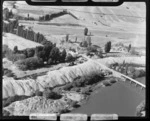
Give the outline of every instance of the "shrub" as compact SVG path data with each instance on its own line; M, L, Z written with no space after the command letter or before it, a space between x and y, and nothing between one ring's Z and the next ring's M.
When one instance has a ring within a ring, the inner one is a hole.
M42 96L43 94L41 91L37 90L35 92L36 97L37 96Z
M111 83L107 81L105 81L104 80L103 85L107 86L111 86Z
M105 46L105 51L106 53L110 52L111 48L111 42L110 41L106 43Z
M117 82L116 79L112 78L114 79L110 79L110 83L116 83Z
M53 90L47 89L43 92L43 96L47 99L60 99L62 96L57 93L52 91Z
M53 94L51 90L47 89L43 92L43 96L47 99L51 98Z
M103 58L103 55L101 50L97 52L97 56L100 58Z
M82 87L81 93L84 94L85 94L89 95L90 93L90 87L84 87L83 89Z

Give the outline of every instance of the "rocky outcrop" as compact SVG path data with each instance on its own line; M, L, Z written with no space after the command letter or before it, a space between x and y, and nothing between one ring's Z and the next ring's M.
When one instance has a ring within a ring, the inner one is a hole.
M11 78L12 79L7 78L3 79L3 99L6 98L17 95L22 95L31 96L36 90L43 91L47 87L52 87L52 88L57 86L64 85L67 83L68 83L72 82L75 78L85 76L90 76L90 74L94 74L92 73L98 74L103 76L107 74L105 73L108 73L108 69L107 71L103 66L97 64L95 61L90 60L86 62L85 63L70 67L65 67L58 70L50 71L45 75L44 76L40 76L35 80L31 79L21 80L15 80Z

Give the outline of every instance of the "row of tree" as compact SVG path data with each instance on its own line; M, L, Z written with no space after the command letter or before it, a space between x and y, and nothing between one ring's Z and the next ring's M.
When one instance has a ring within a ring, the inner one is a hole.
M40 43L44 42L42 41L47 41L43 35L38 32L39 33L35 33L33 30L29 29L24 29L24 26L18 26L17 29L16 35L17 33L17 35L29 40L34 41Z
M49 14L43 15L45 16L40 16L39 19L39 21L48 21L54 18L67 14L67 12L65 11L61 11L61 12Z

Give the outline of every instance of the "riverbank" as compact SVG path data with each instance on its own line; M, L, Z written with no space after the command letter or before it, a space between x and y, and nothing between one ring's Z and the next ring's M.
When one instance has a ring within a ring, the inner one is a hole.
M62 96L60 99L46 99L45 97L39 96L27 97L29 98L18 101L15 101L3 108L4 110L4 115L8 117L8 113L11 116L17 116L22 115L26 116L32 113L40 113L42 110L42 113L59 113L57 114L63 113L67 113L80 107L86 104L90 98L90 95L95 92L95 90L102 88L106 87L104 86L109 86L116 82L117 81L116 78L112 77L108 78L105 78L91 85L87 85L83 87L72 87L72 89L68 90L63 90L60 92ZM53 89L55 90L59 91L61 87L57 87ZM78 88L79 91L74 91L72 90L76 90Z

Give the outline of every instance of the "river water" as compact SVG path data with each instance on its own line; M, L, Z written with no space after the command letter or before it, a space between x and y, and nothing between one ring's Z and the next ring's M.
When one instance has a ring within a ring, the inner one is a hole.
M91 95L91 96L87 103L76 109L71 112L72 113L84 113L89 115L89 116L94 113L98 113L109 114L114 113L119 115L120 116L135 116L136 107L144 100L145 100L145 90L141 90L140 87L136 87L128 82L117 82L111 86L102 88L98 90L98 91Z

